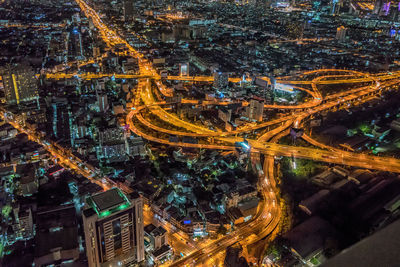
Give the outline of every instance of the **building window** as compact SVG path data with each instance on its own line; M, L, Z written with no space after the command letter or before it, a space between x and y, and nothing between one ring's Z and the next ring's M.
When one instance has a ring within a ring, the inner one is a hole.
M118 220L114 220L112 224L113 226L114 244L114 250L116 251L122 248L122 243L121 230L120 219L116 219Z

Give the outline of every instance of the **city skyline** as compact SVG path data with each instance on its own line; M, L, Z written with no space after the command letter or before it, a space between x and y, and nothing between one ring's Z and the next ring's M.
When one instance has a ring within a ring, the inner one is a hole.
M400 197L399 116L400 56L396 48L400 41L399 8L390 2L374 1L227 1L203 2L117 1L113 2L86 0L65 1L37 0L24 5L23 1L2 1L0 13L6 18L0 22L4 53L1 71L0 141L2 184L2 233L0 255L5 266L76 264L80 266L317 266L343 260L351 267L352 262L343 255L346 248L356 257L364 252L372 255L358 263L364 265L381 263L391 267L399 259L389 253L394 250L393 240L383 235L397 223ZM378 244L384 239L381 261L374 251L358 248L363 241Z

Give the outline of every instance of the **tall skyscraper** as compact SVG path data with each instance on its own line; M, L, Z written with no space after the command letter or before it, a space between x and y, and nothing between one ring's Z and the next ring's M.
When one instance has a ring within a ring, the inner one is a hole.
M182 76L189 76L189 64L187 63L180 63L179 66L179 75Z
M341 42L345 41L346 34L347 30L348 29L343 26L341 26L337 28L336 39L337 40Z
M114 188L107 191L96 194L86 199L86 208L83 212L83 220L85 236L87 258L89 267L118 266L127 266L135 262L140 262L144 260L144 237L143 214L143 202L141 197L136 193L132 193L129 198L122 193L118 188Z
M69 35L69 47L68 45L69 56L72 57L73 60L79 59L79 60L84 58L82 42L82 38L80 30L78 27L74 27Z
M250 100L249 106L247 107L246 114L248 118L258 121L262 121L263 112L264 108L264 100L259 98L254 97L254 98Z
M38 94L37 83L34 72L29 66L23 65L17 64L19 65L9 65L5 67L0 69L0 75L2 78L5 94L6 102L9 104L19 104L27 101L38 100L39 95Z
M214 72L213 78L214 76L214 80L213 84L215 88L224 88L228 86L229 82L229 75L228 73L220 72L216 71L218 72Z
M134 16L133 12L134 14L133 0L124 0L123 4L124 20L127 21L132 21Z
M383 5L383 0L375 0L373 12L373 14L379 14L381 9Z
M109 107L108 102L108 98L106 93L101 92L97 92L97 104L100 112L104 112L108 110Z

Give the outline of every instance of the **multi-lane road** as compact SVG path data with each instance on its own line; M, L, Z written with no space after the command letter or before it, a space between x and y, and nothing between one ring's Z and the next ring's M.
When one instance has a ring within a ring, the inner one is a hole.
M134 133L152 142L175 146L224 150L235 150L235 142L244 141L240 134L259 131L257 138L248 140L252 150L251 159L254 164L260 164L260 153L265 155L263 171L259 173L258 187L263 197L259 210L252 220L216 241L199 244L188 242L187 236L180 232L174 233L169 225L165 225L170 233L174 248L184 253L184 257L172 263L171 266L181 266L185 264L213 264L215 257L220 257L227 247L238 242L245 246L254 242L276 230L281 217L275 186L274 171L274 160L276 156L296 157L363 168L367 168L395 172L400 172L400 160L344 151L324 145L307 136L303 139L320 148L288 146L277 143L280 137L284 136L292 125L300 127L306 119L322 112L357 105L367 101L384 91L400 84L400 72L372 74L346 70L327 69L304 72L296 78L288 77L276 78L277 83L296 85L299 90L305 91L312 97L310 101L295 106L266 105L266 109L277 109L291 111L287 115L271 120L246 125L234 131L214 131L203 125L181 119L177 115L167 111L164 107L169 105L162 98L166 96L173 96L173 91L163 84L161 77L146 58L136 50L114 30L105 25L97 12L82 0L76 0L82 10L98 30L103 40L109 47L124 46L127 54L137 59L139 66L139 74L66 73L46 74L48 79L65 79L76 77L83 79L92 79L113 76L117 78L138 79L138 87L132 103L133 107L127 115L126 122ZM66 166L75 170L105 189L115 186L119 186L126 191L130 189L114 183L105 177L93 175L94 169L55 144L43 142L43 138L32 129L25 128L8 117L3 115L7 112L2 111L3 116L16 128L26 133L34 140L42 144ZM319 89L320 85L343 85L346 84L360 84L351 89L323 96ZM191 77L185 76L167 76L166 79L194 82L212 82L215 78L206 76ZM183 98L182 104L210 106L215 105L229 105L230 101L201 101ZM196 137L199 143L172 142L167 138L171 135ZM144 215L149 222L152 216L150 211ZM231 82L240 82L241 78L229 78ZM241 106L247 106L248 102L243 101ZM269 78L259 77L269 83ZM162 127L167 123L171 128Z
M330 70L321 70L304 74L308 75L324 73L326 77L318 77L314 79L301 81L295 80L277 80L283 83L290 84L305 84L311 86L314 99L311 104L303 104L296 108L299 112L289 115L283 119L272 122L263 122L257 125L248 125L236 132L215 132L203 126L179 119L176 115L170 113L157 104L158 100L154 99L151 89L149 78L153 80L161 93L166 96L172 96L171 90L165 87L160 80L160 75L155 71L150 62L146 60L125 41L120 38L117 34L106 26L94 10L81 0L77 0L85 14L93 20L94 24L99 30L105 42L110 46L117 44L125 44L131 55L139 59L139 76L135 77L139 79L139 85L133 107L153 114L159 119L183 130L184 131L175 131L163 128L142 116L140 112L133 110L127 115L127 122L135 133L151 141L177 146L233 150L233 143L241 139L233 136L239 133L264 128L268 125L277 125L270 135L273 136L290 127L291 121L300 122L311 115L343 105L361 103L383 88L383 83L387 83L387 86L398 83L398 73L387 75L371 75L352 71ZM301 157L316 160L360 167L394 171L400 171L400 162L396 159L387 159L341 151L334 152L321 149L292 147L280 145L274 142L264 143L265 138L260 136L260 140L249 140L254 150L268 155L264 167L265 177L260 176L260 182L267 181L261 191L265 196L264 205L266 213L262 213L243 228L228 235L204 248L197 250L172 265L177 266L184 263L192 263L193 260L203 262L203 260L223 250L228 246L247 237L252 233L259 233L260 229L273 230L267 228L275 220L279 221L279 212L271 213L268 209L273 208L277 201L274 191L269 180L273 179L273 156L286 156ZM178 142L177 143L152 135L153 131L176 135L204 137L214 137L221 140L226 145L201 143L193 144ZM347 83L361 83L363 87L358 88L332 95L327 99L323 99L317 85L324 84L345 84ZM211 82L213 77L168 77L172 79ZM140 122L144 127L148 127L152 131L144 131L142 127L137 127L133 121L133 117ZM147 109L139 108L142 101ZM365 83L369 83L366 87Z

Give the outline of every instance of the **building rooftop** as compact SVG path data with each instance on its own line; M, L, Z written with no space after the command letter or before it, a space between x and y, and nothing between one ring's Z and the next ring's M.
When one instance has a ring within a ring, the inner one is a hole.
M161 226L157 227L155 225L151 224L150 224L144 227L145 234L146 233L155 237L156 236L160 236L166 233L167 231L162 227Z
M397 238L392 238L400 235L400 220L397 220L385 228L364 239L352 246L344 250L336 256L328 260L323 266L329 267L332 266L397 266L400 261L400 254L398 253L400 244L400 240Z
M109 190L104 192L103 192L90 196L87 200L88 203L100 217L103 217L109 215L117 210L121 210L125 209L130 206L130 202L128 198L117 188L113 188Z
M152 253L155 258L156 256L156 258L171 250L171 247L168 245L163 245L163 246L156 250Z
M324 248L325 241L329 238L337 236L335 228L328 222L317 216L314 216L305 221L288 232L284 236L290 243L291 247L301 256L305 258L319 250Z

